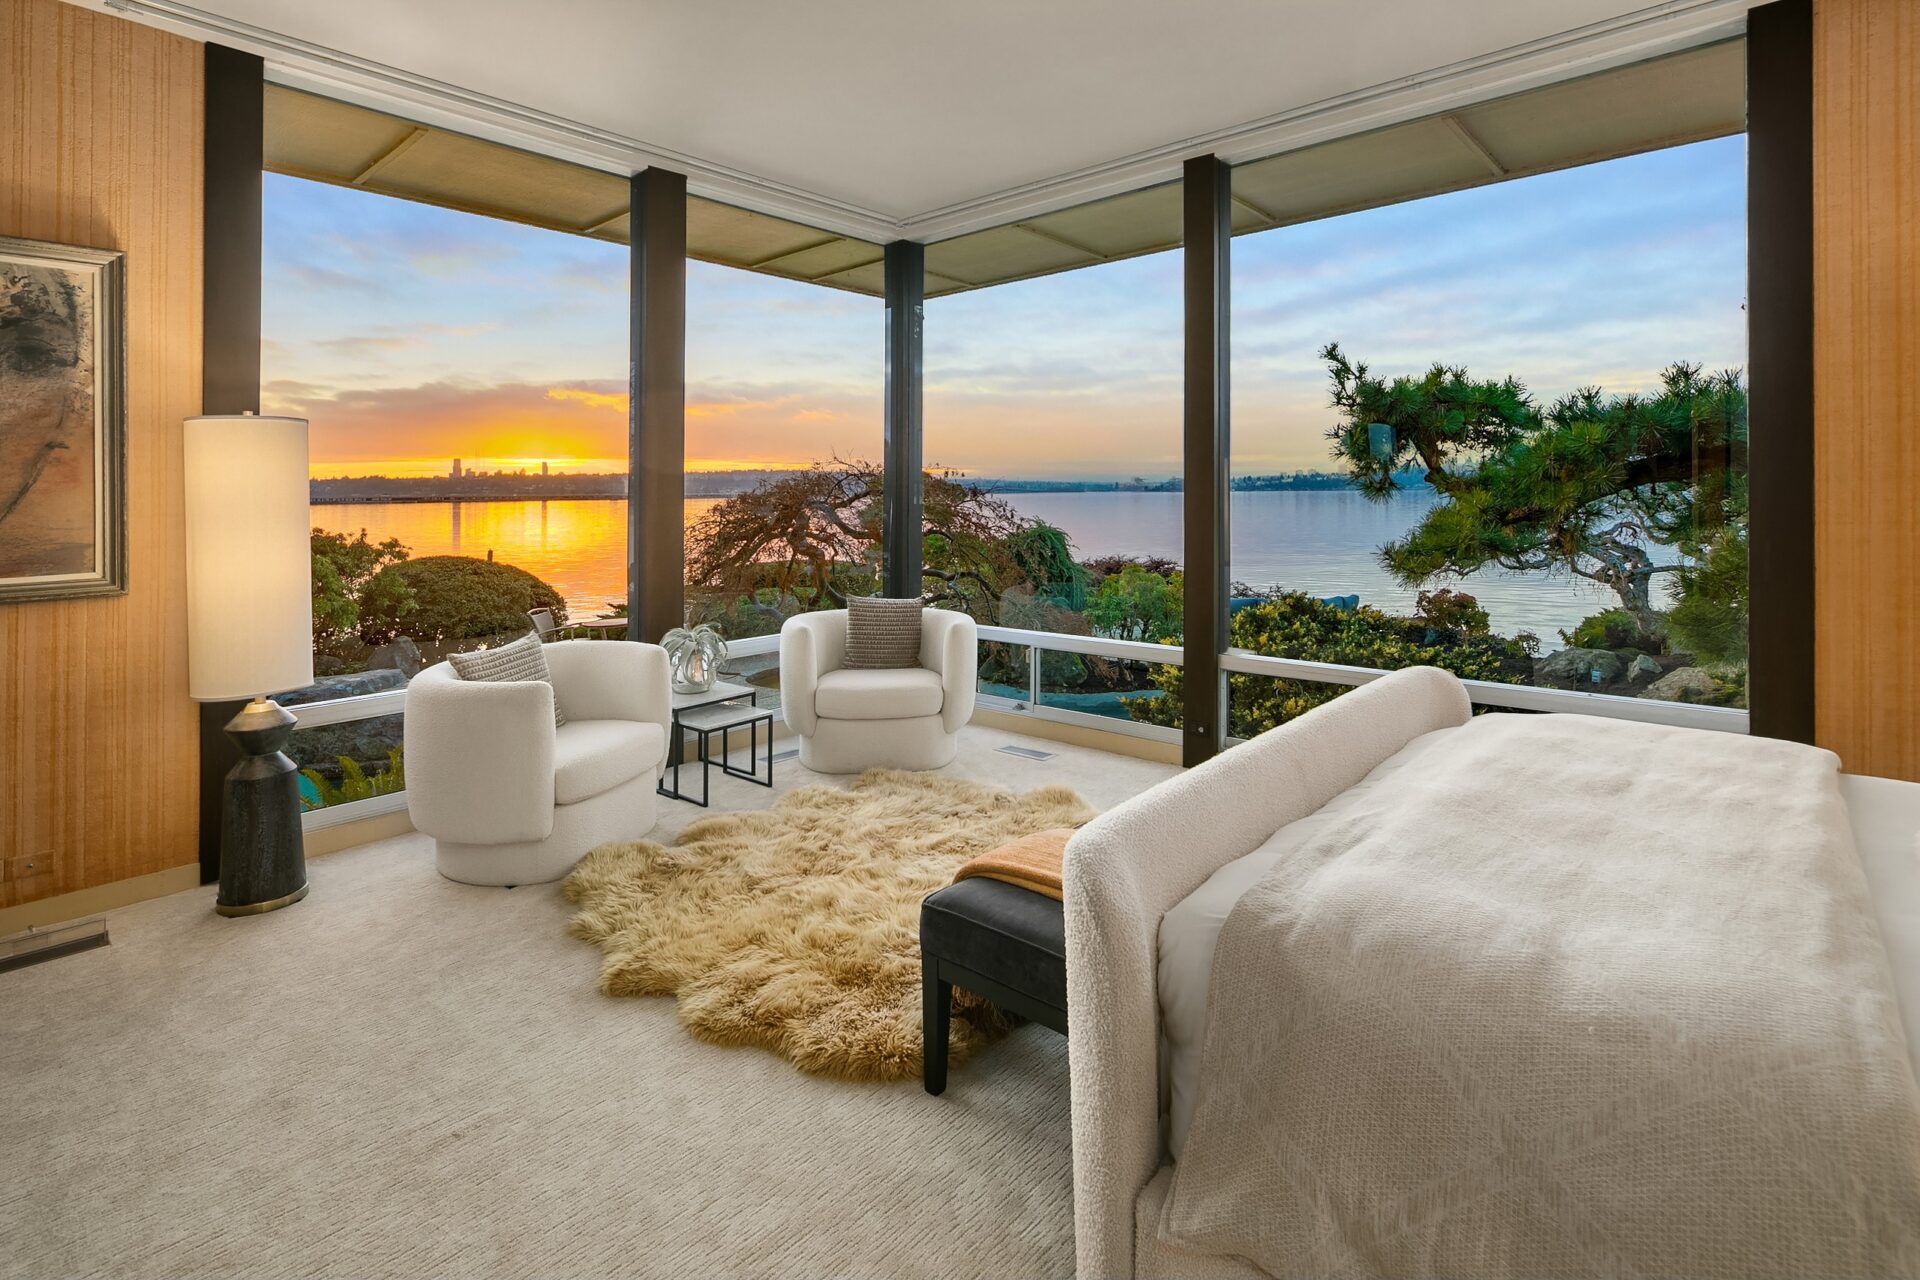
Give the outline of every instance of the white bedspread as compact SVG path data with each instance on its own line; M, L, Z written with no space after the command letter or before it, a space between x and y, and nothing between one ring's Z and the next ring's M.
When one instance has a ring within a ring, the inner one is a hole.
M1162 1104L1167 1124L1166 1153L1176 1159L1190 1125L1200 1046L1204 1037L1207 993L1218 934L1239 897L1269 870L1282 853L1272 840L1253 852L1226 864L1163 918L1159 937L1158 976L1163 1044ZM1920 783L1842 774L1838 780L1872 896L1873 910L1889 957L1911 1060L1920 1074Z
M1247 1257L1274 1273L1532 1275L1753 1270L1864 1276L1920 1271L1920 1117L1887 969L1827 752L1605 721L1496 716L1413 742L1356 788L1277 834L1281 855L1234 907L1217 944L1197 1100L1160 1235L1205 1253Z
M1311 711L1305 716L1165 781L1104 813L1077 832L1065 851L1063 870L1069 1007L1083 1011L1069 1022L1076 1272L1084 1280L1115 1280L1140 1273L1187 1277L1204 1273L1188 1256L1164 1267L1165 1251L1138 1252L1139 1202L1161 1166L1156 948L1162 918L1221 866L1258 848L1272 833L1326 805L1416 738L1444 727L1464 725L1472 713L1467 691L1455 676L1433 668L1408 668L1382 677Z

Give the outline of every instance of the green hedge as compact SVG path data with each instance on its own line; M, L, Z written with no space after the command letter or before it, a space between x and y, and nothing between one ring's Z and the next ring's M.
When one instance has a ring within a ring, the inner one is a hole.
M1386 670L1422 665L1437 666L1464 678L1521 684L1530 676L1533 661L1522 643L1496 635L1472 633L1419 618L1395 617L1366 606L1348 610L1302 594L1282 593L1234 612L1230 640L1235 647L1266 655ZM1247 739L1294 718L1346 691L1346 686L1235 673L1230 678L1230 733ZM1167 697L1127 699L1128 714L1144 722L1177 726L1182 702L1181 668L1153 667L1152 679ZM1446 601L1456 615L1471 617L1479 610L1470 596L1456 595Z
M377 579L398 578L407 592L368 591L371 600L363 602L359 633L364 642L377 645L404 636L420 641L460 641L528 631L528 612L542 608L551 610L557 623L567 621L566 606L555 588L530 573L510 565L468 557L434 556L400 562L383 569ZM409 595L415 606L401 614L383 607L385 597Z

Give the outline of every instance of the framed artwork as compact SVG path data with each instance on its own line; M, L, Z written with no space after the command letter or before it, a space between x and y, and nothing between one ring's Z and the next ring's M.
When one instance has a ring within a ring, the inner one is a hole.
M120 594L126 591L124 293L123 254L0 236L0 603Z

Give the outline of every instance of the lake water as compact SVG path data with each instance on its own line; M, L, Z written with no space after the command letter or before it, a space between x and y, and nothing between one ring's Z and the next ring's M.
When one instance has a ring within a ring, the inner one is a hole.
M398 537L417 556L452 554L497 558L553 583L579 616L593 616L626 596L626 503L607 499L540 502L412 503L314 506L313 522L333 532L365 530L374 538ZM1233 545L1230 578L1261 589L1277 586L1321 596L1358 594L1363 602L1396 613L1411 612L1418 591L1399 587L1378 563L1376 548L1408 531L1437 497L1412 491L1383 504L1343 491L1237 492L1231 502ZM1023 515L1048 521L1067 532L1080 559L1112 554L1183 559L1182 495L1175 493L1103 492L1004 495ZM1502 635L1531 629L1547 650L1560 647L1558 632L1610 603L1612 594L1584 580L1486 571L1452 585L1477 597ZM721 499L698 498L684 503L687 524Z

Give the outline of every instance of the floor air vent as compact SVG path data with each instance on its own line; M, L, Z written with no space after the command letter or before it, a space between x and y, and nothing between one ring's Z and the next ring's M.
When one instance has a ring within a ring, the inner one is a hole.
M772 759L775 763L796 758L799 753L798 748L790 748L774 753Z
M30 932L0 940L0 973L55 959L89 949L109 945L107 925L101 918Z
M1003 745L997 748L999 752L1034 761L1045 761L1053 758L1055 753L1038 749L1014 745Z

